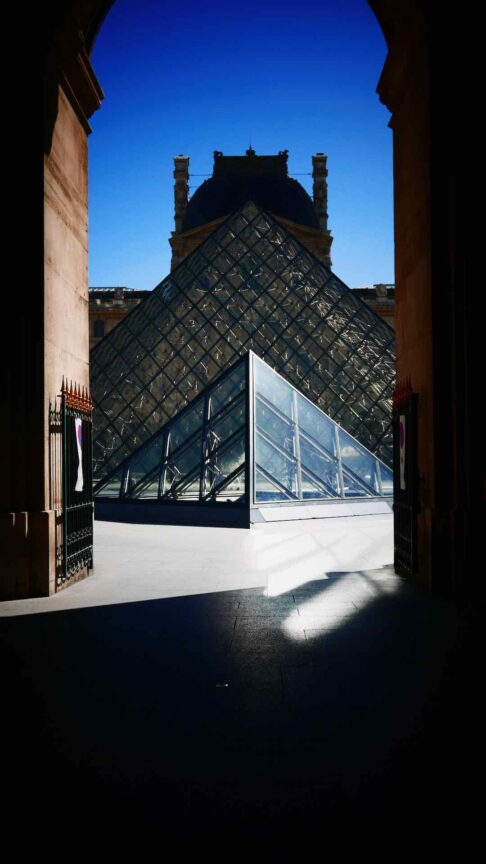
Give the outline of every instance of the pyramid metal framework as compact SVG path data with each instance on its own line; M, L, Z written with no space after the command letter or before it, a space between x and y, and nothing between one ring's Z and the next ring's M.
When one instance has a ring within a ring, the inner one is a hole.
M249 513L266 505L327 504L342 500L387 498L393 495L393 479L391 470L252 352L248 353L208 386L193 402L167 423L118 467L96 490L97 507L103 499L112 503L117 516L137 513L136 505L154 521L164 521L164 516L176 513L174 507L184 508L200 521L214 509L224 510L222 521L249 523L256 520ZM240 511L240 518L235 520L235 510Z
M94 405L94 432L93 451L95 481L103 478L203 391L208 384L250 349L254 351L386 464L392 465L391 401L394 384L394 331L351 290L271 216L250 201L230 217L91 351L91 382Z

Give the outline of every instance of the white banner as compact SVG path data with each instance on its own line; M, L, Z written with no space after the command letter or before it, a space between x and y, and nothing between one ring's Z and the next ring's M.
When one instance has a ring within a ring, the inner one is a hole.
M399 456L400 478L400 489L406 491L405 470L406 444L406 419L405 415L400 415L399 422Z
M75 418L75 430L78 458L78 466L77 479L75 487L75 491L80 492L84 490L84 482L82 464L82 420L79 418Z

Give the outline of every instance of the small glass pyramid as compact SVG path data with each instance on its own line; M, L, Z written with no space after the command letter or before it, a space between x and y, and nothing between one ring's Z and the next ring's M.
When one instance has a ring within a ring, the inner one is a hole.
M102 480L183 408L198 399L204 389L249 350L253 350L369 450L391 466L392 460L391 403L395 373L394 333L390 327L271 216L250 201L223 223L91 351L91 385L94 403L94 429L93 452L95 481Z
M95 488L96 501L116 500L119 505L130 502L159 504L159 521L163 521L164 505L174 514L174 505L197 505L204 508L228 505L244 510L250 523L249 510L271 503L317 503L340 499L389 498L393 493L392 471L269 366L250 351L202 392L192 403L166 424Z

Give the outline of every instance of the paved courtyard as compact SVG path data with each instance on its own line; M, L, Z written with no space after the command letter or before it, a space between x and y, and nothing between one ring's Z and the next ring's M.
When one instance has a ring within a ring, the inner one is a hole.
M83 813L84 832L146 829L181 844L233 843L233 848L269 841L276 856L279 849L308 852L312 843L337 834L347 844L346 825L365 833L377 825L403 825L404 813L414 832L437 804L444 817L459 778L467 772L477 719L469 718L460 753L449 737L464 735L464 712L457 710L470 696L461 664L470 647L451 604L424 596L393 574L390 516L374 516L257 526L253 530L96 524L96 568L94 576L51 598L0 604L5 731L4 785L14 803L28 794L36 827L64 813Z
M318 519L257 525L253 529L148 525L95 521L95 569L93 575L53 597L19 601L0 602L0 616L64 610L75 608L262 587L271 596L284 594L308 582L327 578L328 574L389 566L393 559L392 514L370 516Z

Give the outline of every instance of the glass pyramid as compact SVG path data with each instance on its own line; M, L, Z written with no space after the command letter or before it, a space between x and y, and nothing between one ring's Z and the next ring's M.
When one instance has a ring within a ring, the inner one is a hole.
M209 384L251 348L366 447L390 466L392 459L391 401L394 384L394 333L390 327L272 217L250 201L222 224L91 351L92 389L94 404L94 476L99 482L183 408L194 401Z
M157 503L161 505L230 505L246 511L270 503L319 503L339 499L364 499L390 497L393 493L392 472L388 467L252 352L248 353L208 386L192 403L166 424L100 483L95 491L96 500L116 499L121 504L132 501Z

